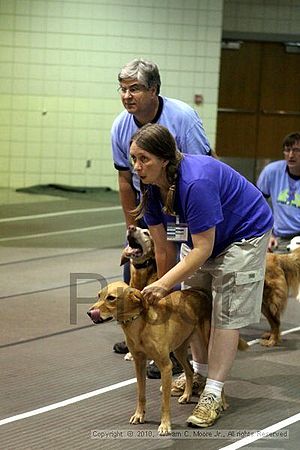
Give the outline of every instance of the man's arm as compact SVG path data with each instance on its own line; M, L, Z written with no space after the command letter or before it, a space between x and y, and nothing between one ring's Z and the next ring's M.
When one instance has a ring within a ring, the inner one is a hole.
M130 171L125 170L123 171L118 171L119 195L120 200L124 215L127 228L130 225L138 225L135 219L130 212L136 208L136 193L133 187L132 182L132 175Z

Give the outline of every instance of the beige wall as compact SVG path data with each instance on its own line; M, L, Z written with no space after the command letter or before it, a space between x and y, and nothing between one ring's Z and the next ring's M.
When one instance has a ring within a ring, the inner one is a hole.
M113 120L122 108L117 92L117 74L121 66L135 57L144 57L153 60L159 64L162 80L162 94L180 99L192 105L194 94L199 93L204 96L204 104L198 108L212 146L215 142L218 90L220 46L222 30L238 32L299 34L300 0L224 0L224 20L223 15L223 0L118 0L0 0L0 187L22 187L36 184L59 183L80 186L108 186L116 189L116 173L112 164L110 145L110 128ZM87 167L87 161L91 161L91 167Z
M214 144L218 87L218 78L223 0L151 0L144 2L137 0L67 0L63 1L43 0L0 0L0 186L21 187L37 184L58 183L81 186L108 186L116 189L116 173L112 164L110 145L110 128L113 120L122 109L117 90L117 74L121 66L135 57L143 57L154 60L159 65L162 79L162 94L180 99L192 105L194 93L203 93L205 102L199 111L210 139ZM92 167L86 167L89 159Z
M227 31L254 33L293 35L299 36L300 6L300 0L224 0L224 14L223 29Z

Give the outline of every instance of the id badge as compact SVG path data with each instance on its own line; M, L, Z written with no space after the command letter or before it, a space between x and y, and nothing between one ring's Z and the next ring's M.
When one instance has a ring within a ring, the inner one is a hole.
M176 221L176 223L167 223L167 240L172 241L180 242L181 241L187 241L188 239L188 228L187 224L179 222L179 218L177 216Z

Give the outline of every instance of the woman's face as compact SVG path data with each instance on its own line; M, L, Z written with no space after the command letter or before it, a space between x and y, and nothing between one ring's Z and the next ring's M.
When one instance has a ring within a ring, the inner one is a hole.
M160 186L165 186L167 181L166 176L166 168L168 161L158 157L139 147L133 142L130 148L130 154L134 170L140 178L144 184L154 184Z

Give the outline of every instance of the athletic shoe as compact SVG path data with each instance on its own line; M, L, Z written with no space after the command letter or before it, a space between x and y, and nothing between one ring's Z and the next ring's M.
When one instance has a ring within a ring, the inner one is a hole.
M212 426L219 417L223 409L223 404L222 399L217 399L215 395L211 393L202 393L202 394L197 405L194 409L191 416L188 417L187 422L190 426L207 427Z
M124 341L122 342L121 342L114 344L113 349L116 353L121 354L126 354L130 351L129 350L127 346L125 341Z
M183 395L185 388L186 382L186 378L184 373L182 373L179 377L172 382L171 389L171 396L175 396L175 397ZM202 376L202 375L198 373L194 373L193 376L192 395L196 395L198 396L203 392L206 382L206 378Z
M160 371L153 360L147 364L147 377L151 379L160 379L161 377ZM170 353L170 358L171 360L173 365L172 370L172 375L176 375L180 374L183 370L182 367L178 361L173 354L174 353Z

